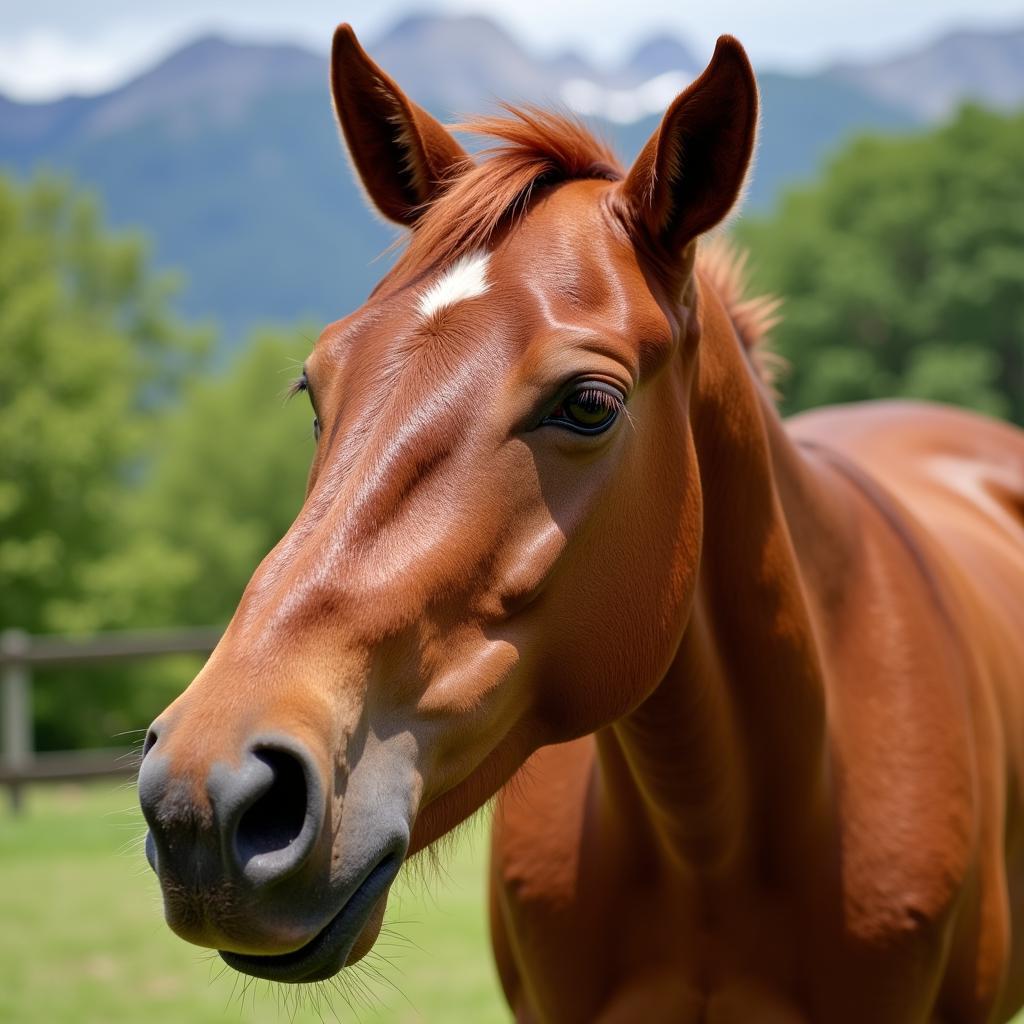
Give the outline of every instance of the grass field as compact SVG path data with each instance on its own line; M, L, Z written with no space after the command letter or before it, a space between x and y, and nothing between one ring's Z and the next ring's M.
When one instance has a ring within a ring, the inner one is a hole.
M272 989L263 982L246 987L218 959L175 938L163 924L157 886L136 841L143 829L132 789L93 785L54 789L37 787L27 793L27 813L17 819L0 806L0 1021L4 1024L113 1024L142 1021L148 1024L200 1024L328 1021L409 1024L487 1024L508 1021L491 962L484 907L485 834L482 825L467 831L446 858L447 875L426 889L416 875L395 885L389 907L390 930L377 947L391 962L371 961L384 980L367 971L359 983L372 989L372 1002L354 995L351 1006L337 993L324 991L317 1007L293 1005L294 989Z

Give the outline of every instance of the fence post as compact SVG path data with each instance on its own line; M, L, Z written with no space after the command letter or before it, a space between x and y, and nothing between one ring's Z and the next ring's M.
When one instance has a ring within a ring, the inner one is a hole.
M15 776L9 784L10 805L14 813L21 812L23 787L16 774L29 767L32 756L33 744L30 670L24 658L28 651L29 637L21 630L7 630L0 633L0 650L9 659L3 666L0 682L0 706L2 710L2 755L5 765Z

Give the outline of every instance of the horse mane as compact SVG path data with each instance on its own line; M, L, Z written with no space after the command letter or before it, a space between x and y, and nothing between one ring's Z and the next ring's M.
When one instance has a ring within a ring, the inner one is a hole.
M770 347L770 332L780 321L781 299L770 294L749 296L747 273L748 250L739 248L723 235L715 235L701 246L698 257L698 268L723 304L737 334L761 381L777 396L776 383L786 367L786 360Z
M572 180L588 179L618 181L626 175L613 151L575 116L531 106L502 105L505 115L480 116L451 127L456 131L495 140L495 144L481 150L469 168L460 163L432 200L423 206L415 230L409 233L397 266L406 270L427 265L444 265L486 245L497 231L524 214L534 193L540 188ZM784 362L766 343L770 331L778 322L779 300L771 296L747 297L746 254L719 236L700 247L698 267L720 298L760 379L771 389Z

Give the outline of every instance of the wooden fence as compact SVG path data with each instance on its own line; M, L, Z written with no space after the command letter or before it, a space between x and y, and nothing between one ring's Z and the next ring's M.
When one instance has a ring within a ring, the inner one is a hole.
M8 789L12 809L16 812L21 808L23 787L30 782L61 781L133 774L136 766L130 748L36 753L33 740L32 690L34 669L103 663L177 654L210 654L222 632L214 628L194 628L181 630L111 633L85 638L54 636L32 636L15 629L0 633L0 783Z

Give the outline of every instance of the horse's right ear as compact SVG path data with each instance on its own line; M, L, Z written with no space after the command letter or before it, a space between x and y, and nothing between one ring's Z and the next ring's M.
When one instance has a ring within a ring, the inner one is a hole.
M349 24L341 24L334 34L331 63L331 85L335 110L357 172L371 200L384 216L405 226L413 226L424 208L441 186L472 161L448 130L403 93L396 83L379 68L364 51Z

